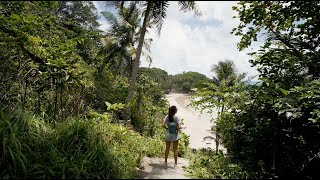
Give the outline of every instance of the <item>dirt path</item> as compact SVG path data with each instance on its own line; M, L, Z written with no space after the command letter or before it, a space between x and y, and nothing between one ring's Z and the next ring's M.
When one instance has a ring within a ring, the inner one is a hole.
M185 175L187 173L183 170L183 166L188 166L188 160L183 158L178 158L178 166L174 168L174 161L172 158L168 158L168 162L167 167L164 163L164 159L162 158L154 158L145 157L142 161L141 166L141 170L138 172L139 178L146 179L191 179Z
M208 148L215 149L215 141L214 139L215 135L211 132L211 128L214 122L209 121L217 116L217 112L215 111L211 114L205 112L201 115L200 111L194 109L188 106L191 102L188 95L184 94L171 94L166 97L169 102L170 106L173 105L177 106L178 110L176 115L180 117L183 121L185 129L182 129L183 132L190 136L190 143L189 147L193 149ZM174 168L174 162L172 157L168 157L168 164L167 168L164 164L164 158L151 158L145 157L142 161L141 165L141 169L139 172L139 177L145 179L189 179L191 178L186 176L186 172L183 170L183 166L188 166L188 160L183 158L178 158L178 167ZM218 148L224 150L223 147Z

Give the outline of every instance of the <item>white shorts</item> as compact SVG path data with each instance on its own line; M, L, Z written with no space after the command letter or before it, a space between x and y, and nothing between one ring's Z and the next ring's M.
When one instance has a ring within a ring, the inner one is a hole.
M175 141L179 140L180 136L179 138L179 132L176 134L170 134L168 130L166 132L165 140L168 141Z

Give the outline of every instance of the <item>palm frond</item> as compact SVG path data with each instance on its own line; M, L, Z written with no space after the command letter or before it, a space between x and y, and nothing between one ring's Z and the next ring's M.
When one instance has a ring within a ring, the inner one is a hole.
M152 45L150 44L154 41L153 40L152 38L145 38L144 42L145 40L145 44L146 43L150 45Z
M128 47L128 53L129 53L131 57L135 58L136 54L136 49L134 48L135 47L130 44Z
M218 79L220 80L225 78L231 75L236 73L236 71L234 63L232 60L226 60L224 61L219 61L219 63L211 66L211 71L215 73L217 78Z
M253 76L248 76L247 79L247 81L250 81L259 75L251 75Z
M150 53L151 52L151 48L152 38L148 38L150 39L145 39L144 42L143 47Z
M141 54L145 57L147 62L149 63L149 68L151 66L152 62L152 58L150 54L144 51L142 51Z
M106 9L107 8L111 7L118 8L121 6L123 6L124 2L125 1L106 1L105 4Z
M113 29L117 28L117 27L119 24L117 19L113 13L109 12L101 12L102 14L110 25L111 25L112 30Z
M196 5L195 1L178 1L178 5L180 6L180 10L186 12L191 10L194 11L194 12L196 16L200 16L202 15L201 11L200 11L198 6Z
M237 82L240 82L246 78L247 74L248 73L242 73L238 75L237 78Z
M241 82L247 75L247 73L244 73L238 74L235 66L234 61L226 59L225 61L219 61L219 63L211 66L211 71L215 73L215 77L213 77L213 83L219 86L232 86L236 84Z
M136 4L133 2L131 2L128 8L128 17L132 17L132 16L136 9Z
M160 34L164 20L166 16L166 12L169 5L169 2L167 1L154 1L152 5L153 5L151 9L151 16L150 16L152 20L151 22L154 23L157 29L157 33L160 37Z
M117 44L117 38L115 37L109 37L111 38L107 38L106 37L105 42L106 45L104 46L108 47L112 45L113 44Z
M114 58L116 56L121 59L125 61L129 59L135 58L137 52L134 46L135 43L138 42L138 38L140 34L137 30L141 25L141 21L142 17L141 10L136 5L140 3L131 2L131 0L129 4L122 5L118 3L114 3L114 7L117 7L117 16L109 12L105 12L104 15L107 20L111 25L111 29L107 32L108 36L118 40L114 43L118 45L116 46L110 42L109 43L110 49L105 52L107 57L111 54ZM150 66L152 62L152 58L150 54L150 48L152 40L147 38L144 41L142 54L145 58L149 65Z

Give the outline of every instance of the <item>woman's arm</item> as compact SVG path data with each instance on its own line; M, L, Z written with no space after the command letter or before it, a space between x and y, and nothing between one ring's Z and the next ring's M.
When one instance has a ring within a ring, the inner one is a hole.
M181 124L181 120L182 119L178 118L178 124L177 128L178 130L182 129L182 124L181 126L182 122Z
M166 129L168 129L166 126L166 118L163 119L162 127Z
M179 122L178 125L178 130L182 129L181 122Z

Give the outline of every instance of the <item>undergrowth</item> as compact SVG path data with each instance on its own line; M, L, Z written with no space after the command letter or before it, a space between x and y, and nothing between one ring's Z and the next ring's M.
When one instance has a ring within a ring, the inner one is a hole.
M121 125L111 123L109 114L100 114L93 112L86 118L70 118L58 123L54 126L46 120L21 111L16 111L11 113L0 111L1 152L0 157L0 177L5 178L103 178L107 179L112 178L132 178L136 176L136 168L144 156L157 157L162 157L164 150L163 134L160 128L153 138L141 135Z
M220 151L217 155L214 151L205 149L201 149L197 151L193 154L194 155L189 156L190 162L189 160L189 165L185 170L190 174L188 175L192 178L199 179L197 178L204 179L244 179L249 178L247 174L240 165L236 164L231 161L231 158L224 154Z

